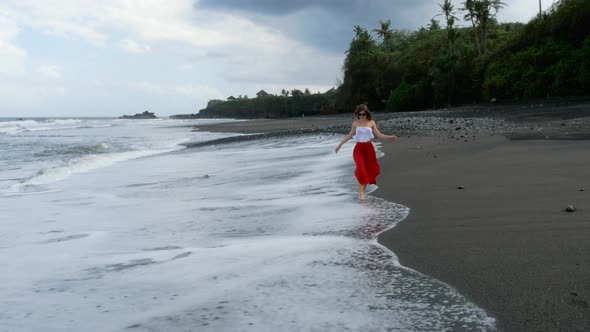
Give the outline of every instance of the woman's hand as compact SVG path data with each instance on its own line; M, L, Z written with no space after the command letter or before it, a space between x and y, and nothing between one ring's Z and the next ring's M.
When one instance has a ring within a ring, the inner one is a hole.
M391 135L389 138L393 140L399 139L398 138L398 136L394 135Z
M335 153L338 153L341 147L341 145L338 145L335 149Z

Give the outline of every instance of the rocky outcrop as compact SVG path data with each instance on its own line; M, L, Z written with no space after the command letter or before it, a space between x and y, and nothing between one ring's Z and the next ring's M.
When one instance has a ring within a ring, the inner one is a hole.
M121 119L157 119L157 118L153 112L144 111L143 113L137 113L134 115L124 115L118 118Z

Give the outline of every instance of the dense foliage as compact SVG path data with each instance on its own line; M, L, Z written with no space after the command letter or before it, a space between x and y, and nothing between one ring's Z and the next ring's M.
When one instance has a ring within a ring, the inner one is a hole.
M360 102L367 102L372 109L407 110L428 108L496 99L516 99L534 97L577 95L587 95L590 91L590 0L560 0L547 12L537 17L526 25L513 23L497 24L495 14L508 4L493 0L464 0L459 9L449 0L440 3L442 24L433 19L428 27L413 32L399 31L383 31L383 21L375 37L362 27L355 27L355 36L351 42L343 67L344 75L343 84L338 88L337 109L347 112ZM456 17L461 14L473 26L466 28L455 28Z
M258 117L280 117L310 115L334 112L350 112L358 103L367 102L371 109L397 111L444 107L449 105L499 99L510 100L535 97L579 95L588 95L590 91L590 0L561 0L556 2L549 11L539 15L527 24L513 23L498 24L494 16L504 7L510 5L498 0L465 0L460 3L444 0L440 5L441 12L438 16L443 22L432 19L426 28L411 32L390 29L391 21L380 21L380 26L370 31L360 26L354 26L355 35L350 44L344 60L342 85L323 94L302 93L298 90L290 95L284 89L281 95L250 99L244 98L234 101L211 101L206 109L200 111L200 116L216 116L245 118ZM459 28L455 26L459 15L471 26Z
M488 65L484 73L483 91L485 96L496 96L502 98L517 98L574 95L587 95L590 91L590 1L584 0L561 0L546 15L536 18L524 27L521 33L516 35L488 61Z
M333 108L329 106L334 103L335 91L329 91L323 94L299 94L296 92L294 96L277 96L271 95L263 97L249 99L245 98L239 99L232 101L210 101L207 107L199 112L199 117L219 117L246 118L274 118L326 114L331 113Z

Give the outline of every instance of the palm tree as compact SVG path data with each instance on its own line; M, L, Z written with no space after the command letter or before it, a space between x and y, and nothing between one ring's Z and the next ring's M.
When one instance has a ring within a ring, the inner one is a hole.
M488 29L491 21L494 20L499 10L505 6L506 4L500 0L467 0L463 2L464 8L468 13L463 18L472 22L472 26L476 29L476 26L479 31L476 41L478 49L480 55L488 53L487 44Z
M358 25L355 25L353 31L355 32L355 36L358 37L365 29Z
M487 0L480 2L482 3L482 7L480 11L480 20L482 35L482 47L484 53L488 53L487 44L488 25L496 16L499 10L505 6L506 4L499 0Z
M452 54L454 51L454 43L457 38L456 30L454 28L454 24L457 17L455 16L454 7L450 0L444 0L443 4L439 4L442 10L442 13L445 17L447 23L446 27L449 44L449 49Z
M391 23L391 19L386 21L379 21L380 25L380 29L373 29L372 31L374 32L381 38L386 52L389 52L389 42L392 36L392 32L393 32L390 28Z
M364 50L369 50L373 46L374 42L373 37L369 34L367 30L357 25L358 26L354 26L355 37L351 43L351 47L344 53L348 53L354 48Z
M475 1L473 0L467 0L462 4L464 5L463 10L467 11L468 12L464 15L464 19L471 22L473 31L474 32L476 47L478 51L479 55L482 55L481 50L479 33L478 32L478 22L476 13L475 8Z
M440 29L440 26L439 21L433 18L430 20L430 24L426 27L428 27L428 30L435 31Z

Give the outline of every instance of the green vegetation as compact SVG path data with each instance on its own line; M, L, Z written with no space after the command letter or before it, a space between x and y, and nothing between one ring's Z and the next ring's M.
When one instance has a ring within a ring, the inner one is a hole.
M587 95L590 91L590 1L580 0L563 0L555 4L552 9L544 15L533 20L516 34L488 60L484 73L483 92L486 97L495 96L502 98L519 98L574 95Z
M207 107L199 112L199 117L215 117L252 118L273 118L327 114L333 112L333 106L336 91L332 90L322 94L311 94L306 88L306 91L294 90L290 92L293 95L289 97L287 92L283 92L282 96L267 95L267 96L249 99L244 98L228 101L213 100L208 103Z
M486 101L492 98L508 100L536 97L578 95L588 95L590 88L590 0L560 0L547 12L537 17L527 24L508 23L498 24L495 15L508 4L498 0L468 0L461 2L459 8L450 0L445 0L440 4L442 24L432 18L428 27L412 32L389 30L390 22L381 22L381 29L372 30L377 33L377 41L366 29L357 26L344 63L344 82L338 89L336 106L338 110L350 110L358 103L367 102L372 109L384 109L398 111L444 107L448 105ZM459 28L455 26L459 14L472 26L465 28Z
M456 104L486 101L491 99L508 100L554 96L588 95L590 91L590 0L560 0L547 12L539 15L527 24L513 23L497 23L496 14L508 4L498 0L465 0L460 3L444 0L440 5L440 22L432 18L426 28L415 31L391 30L391 20L379 22L380 26L371 33L363 27L354 26L355 34L348 48L343 66L343 77L341 85L323 94L310 94L295 90L290 94L283 90L282 95L232 101L213 101L199 114L205 116L260 117L284 117L339 112L350 112L357 104L365 102L374 110L401 111L443 107ZM456 27L458 15L462 15L469 27Z

